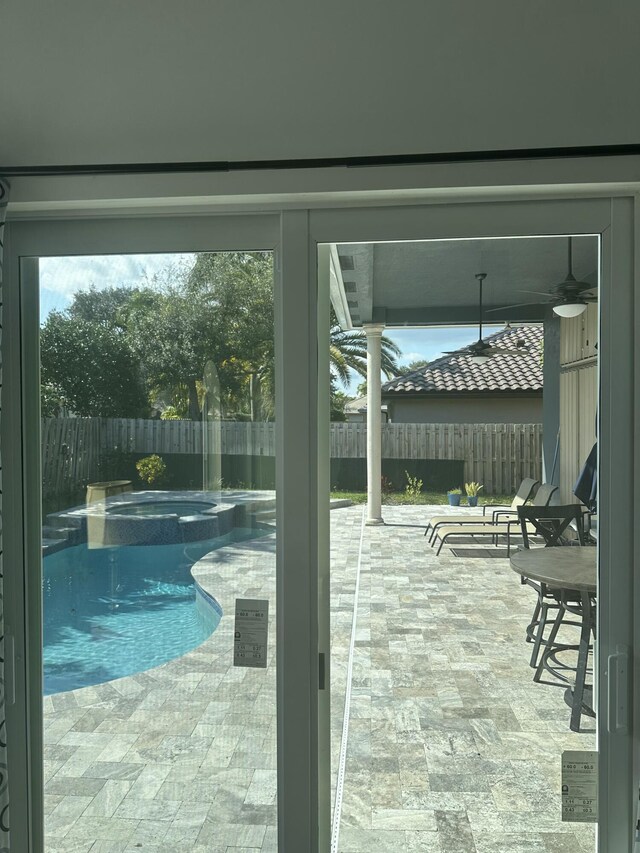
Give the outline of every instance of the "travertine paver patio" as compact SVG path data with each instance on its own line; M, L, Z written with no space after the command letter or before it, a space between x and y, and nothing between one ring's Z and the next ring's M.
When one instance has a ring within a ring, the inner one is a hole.
M444 853L567 853L594 849L594 826L560 822L560 765L562 749L594 749L594 732L575 734L569 730L569 712L560 689L533 683L528 661L530 648L522 639L535 602L531 588L521 585L506 559L459 558L446 548L438 559L422 535L430 507L384 507L385 527L364 527L349 734L339 850L344 853L378 850ZM351 545L355 531L343 523L332 525L332 549L336 556ZM359 514L356 508L339 511L342 519ZM586 718L585 729L593 729L593 720Z
M339 850L343 853L378 850L444 853L566 853L593 849L593 828L559 822L559 770L562 748L593 748L594 734L571 734L561 690L532 683L523 630L532 608L532 592L518 583L506 560L453 558L448 549L437 559L421 534L428 507L385 507L385 527L363 528L355 657ZM193 652L151 671L98 686L47 697L45 701L47 853L126 853L177 850L213 853L276 851L276 780L274 540L270 538L231 545L206 557L194 570L199 582L221 602L225 615L211 638ZM361 534L362 507L332 511L332 756L338 759L347 666ZM231 666L233 602L236 597L270 598L271 626L268 670L240 669Z

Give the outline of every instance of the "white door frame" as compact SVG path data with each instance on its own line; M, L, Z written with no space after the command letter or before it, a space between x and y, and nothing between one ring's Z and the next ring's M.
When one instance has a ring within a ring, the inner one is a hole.
M640 245L633 197L601 198L530 199L445 203L430 206L320 210L312 211L310 221L311 252L316 256L320 244L407 240L579 234L601 235L601 271L599 367L600 381L600 421L599 448L600 480L599 603L599 628L598 747L600 755L600 815L598 833L598 853L631 851L637 804L638 746L633 742L631 719L640 720L640 696L629 691L629 728L609 718L608 656L635 646L635 660L639 658L638 629L634 638L634 607L640 600L638 584L634 584L634 565L640 553L640 533L635 533L634 507L640 505L640 478L640 454L635 448L634 439L640 437L640 396L634 389L634 366L640 365L640 348L634 337L634 320L640 318L634 297L634 259ZM321 584L328 583L328 561L320 561ZM328 413L326 405L319 422L326 423ZM325 774L320 787L329 785Z
M317 822L316 756L312 729L316 725L317 641L307 614L315 593L317 555L311 547L317 497L317 471L309 468L307 459L316 457L315 431L308 427L312 419L315 426L315 295L299 284L310 276L306 213L130 217L9 222L5 235L3 409L2 415L4 548L4 592L5 634L15 639L15 665L8 661L9 679L15 679L15 699L7 707L11 836L12 853L41 853L43 846L42 781L42 722L40 566L40 464L39 431L31 425L39 424L38 353L38 256L128 254L265 249L275 252L275 299L277 442L276 468L278 512L277 559L277 650L279 829L281 850L314 850ZM22 380L25 369L31 378L27 387ZM281 276L284 260L288 272Z
M23 390L21 385L20 294L20 258L53 255L227 250L255 248L276 249L276 337L277 391L278 581L279 837L281 853L326 851L327 826L322 828L323 847L318 846L319 819L324 825L328 809L318 810L318 799L328 780L325 764L318 761L319 731L326 731L327 695L318 698L318 651L326 636L326 612L317 619L319 599L326 600L328 557L327 523L317 498L327 451L319 456L318 424L326 425L327 396L319 393L318 329L324 330L327 320L317 308L317 248L319 243L573 233L601 233L604 257L601 305L601 460L607 460L610 477L601 479L602 520L601 563L600 596L608 595L609 609L600 611L600 743L601 791L600 853L630 850L637 795L633 790L640 764L629 735L606 732L606 654L619 644L639 649L640 625L633 634L633 613L640 605L640 585L634 585L633 561L640 553L640 532L634 535L633 514L640 475L640 455L634 451L634 438L640 438L640 394L633 394L634 367L640 375L640 345L635 345L633 320L640 322L640 309L634 302L634 259L640 255L640 220L630 196L544 200L522 196L518 201L491 201L488 195L476 201L415 206L415 198L404 206L318 209L285 210L263 215L207 216L104 218L8 222L5 238L4 373L2 428L4 504L5 574L5 618L16 643L16 702L8 710L12 843L17 853L41 853L32 829L40 818L38 803L25 801L24 794L40 757L28 735L29 726L39 725L38 712L27 700L26 638L24 632L24 592L19 569L33 544L24 533L23 463L19 451L34 451L22 443ZM632 707L636 732L640 723L640 701ZM615 483L616 512L608 512ZM31 529L38 530L39 519L31 518Z

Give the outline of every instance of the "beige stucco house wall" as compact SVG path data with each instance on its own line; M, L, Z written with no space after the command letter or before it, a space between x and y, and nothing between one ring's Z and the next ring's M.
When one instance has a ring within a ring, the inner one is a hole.
M513 396L503 397L484 395L456 397L450 396L409 397L400 400L383 398L383 402L387 404L390 422L395 423L542 423L542 393L536 395L517 397Z
M506 349L506 353L482 363L475 363L466 347L445 355L412 372L392 379L382 386L382 404L387 408L389 421L393 423L543 423L543 367L542 354L544 335L542 325L524 325L516 328L509 327L486 337L485 341L496 350ZM510 354L517 349L521 355Z

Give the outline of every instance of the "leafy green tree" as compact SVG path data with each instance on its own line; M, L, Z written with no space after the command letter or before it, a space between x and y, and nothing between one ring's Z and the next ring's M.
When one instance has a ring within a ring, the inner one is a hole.
M191 298L179 286L171 285L156 293L145 291L138 292L125 309L126 335L142 366L150 395L159 395L164 389L174 395L177 388L184 386L188 403L189 418L198 419L200 414L197 384L201 380L204 364L210 358L216 360L221 358L220 338L213 333L214 323L211 306Z
M60 312L50 312L41 331L41 376L43 387L43 411L49 415L67 409L80 416L140 417L148 412L147 397L140 374L139 365L124 336L115 334L98 323L71 318Z
M216 334L222 337L223 342L216 365L222 390L223 404L228 414L247 415L253 420L270 419L274 417L274 333L273 258L270 252L224 252L199 255L186 283L186 294L211 307L213 314Z
M207 361L213 361L219 378L222 416L243 420L273 419L275 407L273 260L270 252L224 252L198 255L192 270L170 268L149 285L133 289L122 287L77 292L67 312L50 315L43 329L43 389L46 405L53 410L61 403L79 413L126 416L162 401L168 417L201 417L203 368ZM337 382L348 383L351 369L366 377L366 336L362 330L342 330L332 313L330 349L333 409L336 417L344 416L344 400L338 395ZM384 336L382 343L382 368L387 376L396 374L399 348ZM93 380L94 391L83 390L86 380L85 362L101 361L110 367L103 378Z
M342 422L346 421L345 405L353 399L353 398L341 391L336 389L334 382L332 379L331 384L330 413L330 420L333 422Z
M332 377L342 382L345 387L349 383L351 370L366 378L367 372L367 344L365 331L360 329L343 330L338 323L336 316L332 308L331 315L330 338L330 367ZM398 367L396 358L401 354L400 348L384 334L381 340L381 368L384 375L388 378L397 375Z
M92 285L88 290L76 292L66 313L71 319L99 324L106 328L124 331L125 325L126 310L136 294L141 293L140 289L133 289L126 287L112 287L101 290Z
M400 365L398 369L397 376L403 376L418 370L428 365L429 361L425 359L419 359L411 362L406 365Z

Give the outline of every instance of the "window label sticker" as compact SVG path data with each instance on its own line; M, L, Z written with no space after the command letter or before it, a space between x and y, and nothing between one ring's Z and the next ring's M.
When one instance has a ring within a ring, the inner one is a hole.
M236 599L234 637L234 666L266 668L267 664L268 616L269 604L268 600Z
M598 751L563 751L562 756L562 820L569 822L598 822Z

